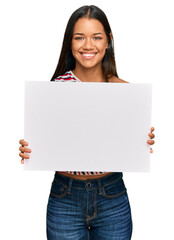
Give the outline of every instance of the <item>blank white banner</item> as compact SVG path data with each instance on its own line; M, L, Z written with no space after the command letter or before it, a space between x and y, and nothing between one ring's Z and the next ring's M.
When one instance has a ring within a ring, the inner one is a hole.
M62 82L25 81L25 121L24 138L29 144L28 148L31 148L30 159L24 161L24 170L42 170L65 171L102 171L115 172L119 171L128 172L146 172L150 170L150 146L145 142L149 139L148 134L150 132L151 124L152 84L122 83L108 83Z

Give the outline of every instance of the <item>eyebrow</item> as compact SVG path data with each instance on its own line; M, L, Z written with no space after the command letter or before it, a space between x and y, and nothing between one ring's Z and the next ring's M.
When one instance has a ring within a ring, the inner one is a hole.
M82 33L75 33L72 35L85 35ZM99 34L103 35L103 33L95 33L92 35L99 35Z

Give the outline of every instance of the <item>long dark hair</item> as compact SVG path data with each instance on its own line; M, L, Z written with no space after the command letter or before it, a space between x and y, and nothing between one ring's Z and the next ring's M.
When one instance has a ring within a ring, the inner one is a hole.
M106 51L105 55L102 61L102 70L107 82L109 77L114 76L118 77L115 60L114 51L113 40L113 36L111 40L111 38L110 34L112 33L111 30L108 20L104 12L99 8L93 5L87 6L87 5L79 8L72 14L67 24L67 26L65 32L61 51L58 63L55 72L52 77L50 81L54 81L54 79L60 75L64 74L67 71L72 70L76 67L75 66L76 63L71 50L71 46L74 28L75 23L78 19L86 16L90 19L95 19L99 20L102 24L104 28L107 37L108 43L108 47Z

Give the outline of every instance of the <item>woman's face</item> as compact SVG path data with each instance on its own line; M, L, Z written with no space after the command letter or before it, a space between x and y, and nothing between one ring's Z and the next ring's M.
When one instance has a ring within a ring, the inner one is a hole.
M78 19L76 23L75 23L72 41L72 53L76 61L76 68L79 67L89 68L96 67L96 66L101 67L102 63L102 60L105 54L106 49L108 46L107 37L104 30L103 26L100 21L99 21L95 19L89 19L85 17Z

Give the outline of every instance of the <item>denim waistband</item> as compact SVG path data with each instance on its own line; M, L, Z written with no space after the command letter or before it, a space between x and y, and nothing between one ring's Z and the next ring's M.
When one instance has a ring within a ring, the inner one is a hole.
M110 174L100 178L94 179L82 180L76 179L59 174L61 173L55 172L55 180L67 186L69 191L70 191L71 188L86 189L87 191L92 190L96 188L99 188L99 190L103 187L110 184L112 182L117 180L118 179L122 178L123 174L122 172L114 172Z

